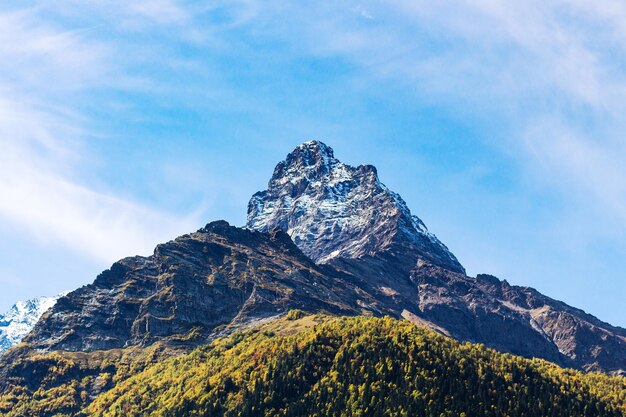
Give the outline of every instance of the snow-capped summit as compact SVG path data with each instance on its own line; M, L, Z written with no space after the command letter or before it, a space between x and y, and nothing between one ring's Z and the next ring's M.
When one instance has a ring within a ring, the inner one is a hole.
M18 344L31 330L43 314L55 304L60 297L67 294L66 292L50 297L41 296L25 301L19 301L14 305L4 315L0 315L0 353Z
M267 190L253 194L248 207L248 228L267 232L279 227L287 232L302 251L318 263L324 263L336 258L354 259L383 252L395 248L413 252L421 259L457 272L465 271L453 254L430 232L419 218L412 215L403 199L380 182L376 168L370 165L349 166L336 159L332 148L319 141L310 141L297 146L275 169Z

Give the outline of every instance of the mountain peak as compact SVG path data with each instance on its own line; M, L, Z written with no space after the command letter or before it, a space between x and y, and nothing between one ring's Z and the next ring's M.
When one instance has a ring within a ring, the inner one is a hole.
M434 235L429 232L422 221L411 213L403 199L380 182L376 168L370 165L349 166L336 159L332 148L319 141L309 141L298 146L282 161L277 164L267 190L255 194L249 202L247 228L266 232L279 228L287 232L304 253L316 262L324 263L336 258L352 259L374 255L400 247L431 263L462 273L463 268L453 255Z
M333 149L321 142L314 140L299 144L292 152L288 154L285 160L280 162L276 167L270 183L270 188L272 185L272 181L277 182L287 178L294 182L299 179L315 177L329 172L339 161L335 159Z
M310 155L318 155L326 161L334 160L334 153L333 149L324 143L320 141L316 140L311 140L298 145L290 155L302 153L306 153Z

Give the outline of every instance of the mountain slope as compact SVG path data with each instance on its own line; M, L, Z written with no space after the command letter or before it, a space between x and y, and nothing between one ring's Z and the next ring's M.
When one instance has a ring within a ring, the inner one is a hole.
M564 366L588 370L598 370L625 375L626 365L626 330L601 321L583 311L546 296L531 288L514 286L493 276L482 274L474 278L425 264L411 271L410 278L417 288L418 306L417 312L422 318L436 323L458 339L484 343L499 350L513 353L528 357L540 357Z
M293 309L282 318L261 323L165 361L163 346L139 347L82 353L61 351L12 362L10 379L14 390L0 392L0 414L7 417L166 416L327 416L357 415L378 416L562 416L626 416L626 378L563 369L542 360L530 360L497 352L480 345L460 343L424 328L390 318L338 317L307 314Z
M32 348L39 350L89 351L120 348L136 345L146 346L157 341L170 340L191 345L203 343L225 325L239 326L252 321L274 317L292 308L298 308L310 311L326 311L338 314L356 314L360 312L353 288L340 279L328 275L301 252L282 231L269 234L232 227L222 220L212 223L194 233L182 236L170 242L157 246L152 256L127 258L116 263L108 270L99 275L93 283L72 292L62 299L43 317L24 341Z
M14 305L4 315L0 315L0 353L18 344L32 329L42 315L56 303L58 299L68 293L63 293L50 297L38 297L25 301L19 301Z
M101 396L87 408L88 414L99 417L160 415L175 416L201 415L220 416L340 416L344 415L395 416L618 416L626 414L626 379L567 371L545 362L504 355L480 346L459 343L430 331L391 319L352 318L348 319L332 319L316 316L290 322L284 319L214 343L191 354L149 368Z

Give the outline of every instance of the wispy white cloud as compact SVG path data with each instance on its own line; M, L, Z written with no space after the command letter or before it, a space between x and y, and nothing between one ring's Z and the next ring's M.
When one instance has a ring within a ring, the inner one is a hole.
M626 224L626 166L623 162L626 155L626 143L608 143L599 144L566 124L558 123L551 119L539 120L525 131L524 144L530 157L530 162L543 179L551 185L565 189L576 199L584 202L583 206L590 205L593 210L594 220L594 227L604 227L603 231L612 234L623 235L623 229Z
M4 197L0 201L0 216L20 224L37 239L49 243L58 243L99 260L107 262L133 254L148 254L155 244L192 229L198 224L198 219L193 216L181 219L121 198L85 187L61 175L49 161L44 164L35 163L36 158L29 159L29 155L20 155L19 165L2 158L3 168L0 172L0 194Z
M155 243L191 229L199 220L196 212L180 218L123 198L83 181L80 174L85 172L96 157L89 152L89 141L94 140L89 128L89 119L80 109L80 96L92 89L124 81L123 73L117 79L115 73L123 71L112 54L113 46L90 38L86 32L61 28L41 19L36 9L21 11L0 12L0 106L0 217L12 224L18 224L35 238L53 244L61 244L95 259L108 262L129 254L149 252ZM158 10L144 10L140 13L158 13Z
M11 88L15 92L41 97L43 94L62 91L66 94L79 91L98 82L107 81L105 76L111 69L107 59L109 54L108 45L95 41L87 41L81 31L58 28L49 22L42 20L35 9L18 11L0 12L0 55L3 63L0 69L3 89Z
M153 20L158 23L175 23L179 24L187 22L189 19L189 15L187 10L183 8L174 1L170 0L151 0L149 1L143 1L127 3L128 11L130 15L143 15Z
M374 17L364 8L360 5L357 5L353 10L354 12L358 14L362 17L369 20L374 20Z

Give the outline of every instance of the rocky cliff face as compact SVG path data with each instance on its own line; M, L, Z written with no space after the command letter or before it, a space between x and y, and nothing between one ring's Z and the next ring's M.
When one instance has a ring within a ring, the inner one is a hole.
M293 308L311 311L326 311L338 314L357 314L359 310L354 291L340 279L325 273L301 252L284 232L263 233L232 227L224 221L210 223L204 228L157 247L152 256L127 258L118 262L98 276L94 283L76 290L60 300L42 319L24 341L39 350L89 351L118 348L134 345L147 345L159 340L167 339L174 343L203 343L212 334L228 325L235 326L276 316Z
M474 278L429 265L420 265L411 271L410 278L416 287L417 303L417 315L422 319L435 324L448 334L458 339L483 343L496 349L528 357L537 357L549 360L564 366L588 370L607 371L622 375L626 369L626 330L603 322L585 312L548 297L531 288L515 286L490 275L481 274Z
M615 327L528 288L516 287L487 274L469 278L453 254L411 213L403 200L380 182L372 166L349 167L337 160L329 147L319 142L308 142L299 146L276 167L267 190L254 195L249 204L247 228L235 228L224 222L213 222L204 228L157 247L152 256L121 259L92 283L65 296L43 316L14 357L34 352L61 350L88 352L165 342L173 346L196 346L222 333L261 320L268 320L294 308L344 315L384 315L401 316L458 339L484 343L500 350L525 356L544 358L565 366L618 373L626 371L626 330Z

